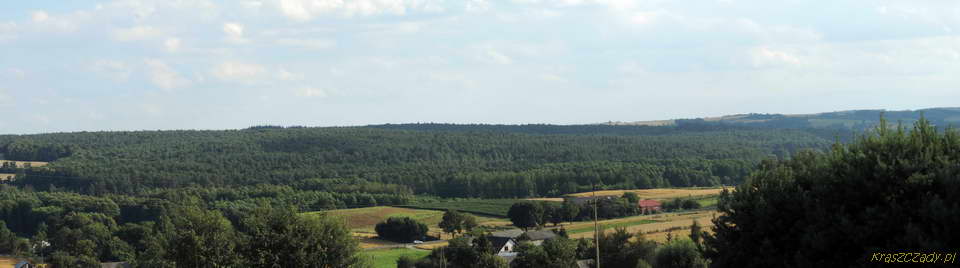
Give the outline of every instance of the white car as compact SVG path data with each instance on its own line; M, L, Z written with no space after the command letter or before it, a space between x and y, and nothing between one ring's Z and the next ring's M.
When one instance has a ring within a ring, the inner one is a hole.
M416 244L423 244L424 242L420 240L414 240L413 243Z

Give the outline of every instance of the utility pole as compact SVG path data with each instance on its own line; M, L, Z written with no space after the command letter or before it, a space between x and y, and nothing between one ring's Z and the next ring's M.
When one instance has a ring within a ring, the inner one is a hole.
M594 212L595 234L595 239L596 257L595 262L597 268L600 268L600 248L599 241L600 235L598 221L598 213L597 206L598 200L596 196L596 186L597 185L593 184L593 206Z

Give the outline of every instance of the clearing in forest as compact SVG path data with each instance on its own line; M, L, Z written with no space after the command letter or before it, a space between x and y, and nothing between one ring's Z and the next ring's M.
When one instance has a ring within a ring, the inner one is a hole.
M7 162L13 162L18 166L16 167L22 168L26 166L29 163L31 167L37 167L44 166L48 164L48 162L32 161L18 161L4 160L0 160L0 165L1 165Z

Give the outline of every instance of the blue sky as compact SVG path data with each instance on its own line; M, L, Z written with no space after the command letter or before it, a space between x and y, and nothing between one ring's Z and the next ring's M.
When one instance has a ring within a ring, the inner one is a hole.
M702 117L741 113L807 113L854 109L909 109L956 106L960 95L960 2L943 0L888 1L634 0L300 0L225 1L191 0L41 1L5 1L0 8L0 133L29 133L75 131L181 129L230 129L262 124L322 126L417 122L483 123L545 123L570 124Z

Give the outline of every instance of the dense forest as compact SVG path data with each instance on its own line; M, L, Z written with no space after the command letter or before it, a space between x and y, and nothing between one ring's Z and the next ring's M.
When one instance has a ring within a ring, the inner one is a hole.
M0 136L0 151L7 160L54 161L47 167L29 169L14 184L39 190L60 189L86 194L141 194L159 188L252 186L260 184L285 185L327 192L362 192L374 194L414 193L448 197L478 197L482 198L552 196L587 190L595 183L604 188L642 188L729 185L739 183L761 159L782 158L802 149L825 149L832 141L801 130L764 130L737 128L686 130L672 128L661 134L629 134L631 127L561 127L574 134L528 134L544 127L533 125L526 132L492 131L500 127L473 126L476 131L445 131L384 129L380 127L352 128L280 128L260 127L242 130L200 131L86 132L15 136ZM366 181L369 189L335 189L343 184L322 183L330 179L353 179ZM434 129L436 125L422 125L423 129Z

